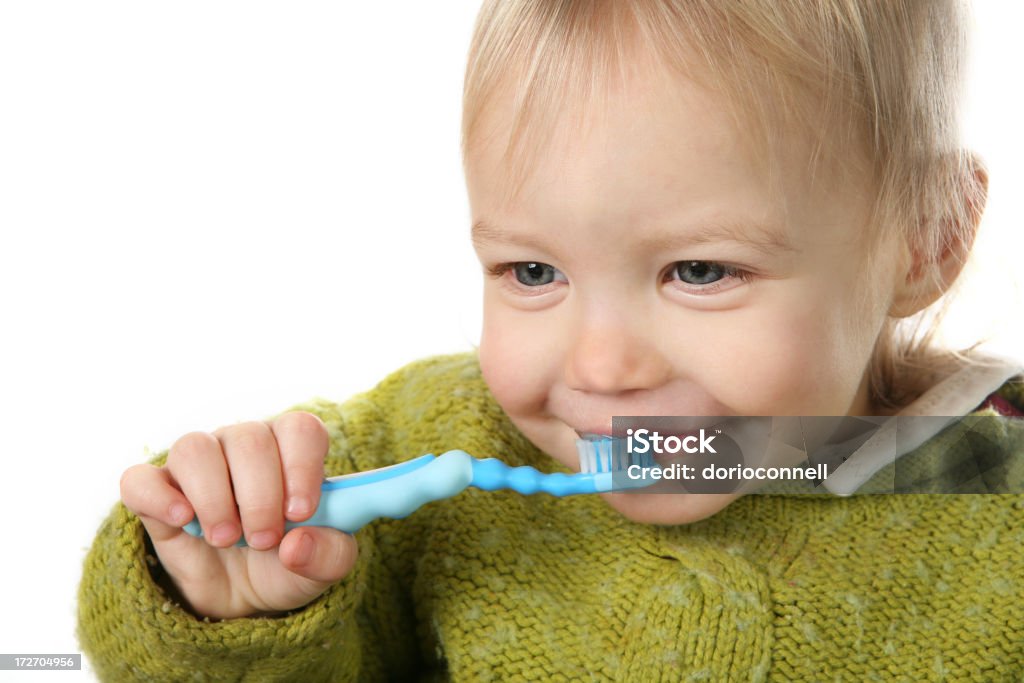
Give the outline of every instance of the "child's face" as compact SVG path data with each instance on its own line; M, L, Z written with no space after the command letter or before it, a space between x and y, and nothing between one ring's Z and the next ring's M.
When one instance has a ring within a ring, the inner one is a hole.
M852 172L840 181L811 183L806 169L807 146L787 140L788 154L777 158L775 186L748 153L724 107L703 91L653 74L603 112L593 112L589 136L567 126L553 136L565 146L547 151L513 204L500 204L507 173L499 163L509 124L503 113L490 116L484 127L498 131L491 144L470 151L467 179L473 222L489 226L475 232L475 246L483 266L503 274L486 277L480 360L486 382L515 425L539 448L570 467L577 469L576 432L612 433L612 416L644 415L719 416L874 414L866 389L866 368L894 292L905 276L904 252L891 246L870 255L861 241L870 205L864 178ZM708 516L727 505L735 496L606 494L607 501L629 518L643 522L682 523Z

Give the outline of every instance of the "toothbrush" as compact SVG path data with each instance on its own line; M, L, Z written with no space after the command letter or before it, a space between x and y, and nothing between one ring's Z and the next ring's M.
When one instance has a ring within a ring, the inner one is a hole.
M510 489L526 495L542 492L559 497L641 488L654 482L651 478L629 478L625 473L632 464L646 469L654 465L653 460L648 454L627 454L623 439L587 435L576 442L582 472L571 474L546 474L528 466L512 467L495 458L478 459L460 450L451 450L439 456L428 454L392 466L324 479L319 505L313 516L302 522L285 522L285 532L299 526L328 526L351 534L375 519L383 517L398 519L404 518L426 503L451 497L470 487L486 490ZM183 527L191 536L202 537L202 530L197 518ZM245 546L244 538L235 545Z

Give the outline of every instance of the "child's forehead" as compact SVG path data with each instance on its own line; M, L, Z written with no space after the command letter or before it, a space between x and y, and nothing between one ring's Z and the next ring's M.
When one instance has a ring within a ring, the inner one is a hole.
M700 164L708 152L725 153L760 173L770 185L782 180L781 169L798 169L809 192L818 184L845 184L849 176L865 173L870 165L859 135L839 121L833 126L807 127L804 112L790 93L773 91L770 85L753 83L740 93L718 83L707 67L694 57L682 68L648 48L627 51L616 69L594 67L592 78L571 80L555 88L536 83L527 88L515 66L509 66L508 73L490 92L474 123L475 134L465 140L466 173L472 173L485 147L489 157L499 158L510 198L520 183L546 163L571 162L583 147L604 136L611 152L635 157L646 151L640 148L631 156L629 145L614 142L661 137L671 143L677 133L695 146L689 152L672 144L681 164ZM803 109L811 109L814 103L804 103ZM686 135L698 129L699 135Z
M807 192L817 192L820 186L845 187L853 177L869 176L880 217L896 208L881 191L891 174L886 170L904 163L888 151L877 117L877 82L864 83L860 69L864 42L842 43L828 18L832 12L860 12L855 3L826 3L822 7L759 0L749 3L554 3L567 11L524 2L522 22L511 24L507 13L487 14L475 38L467 70L462 133L464 163L469 176L480 174L474 157L483 140L501 146L500 183L511 200L542 162L555 157L552 151L572 140L606 107L617 104L628 107L638 93L644 98L703 88L715 99L719 118L730 123L736 144L769 183L776 184L799 175ZM755 25L746 21L762 12L774 21ZM495 113L504 115L504 126L494 127ZM638 127L647 124L640 113L631 122ZM782 172L787 156L795 172ZM647 85L653 77L658 87Z
M735 102L690 77L648 60L633 67L628 79L612 81L604 88L583 93L563 92L549 110L517 109L518 92L513 82L495 90L490 109L480 122L480 142L467 150L467 179L472 201L486 194L491 210L540 201L558 201L558 194L591 192L591 202L617 202L609 211L633 209L632 216L676 210L678 204L725 203L764 222L783 222L793 196L856 186L836 179L850 174L853 162L829 170L811 163L816 140L784 120L767 122L760 137L747 125L749 117L735 110ZM552 207L538 206L539 213Z

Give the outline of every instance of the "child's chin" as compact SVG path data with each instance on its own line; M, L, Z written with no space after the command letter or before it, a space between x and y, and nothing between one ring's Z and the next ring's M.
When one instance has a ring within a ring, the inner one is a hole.
M672 525L688 524L710 517L723 509L738 498L738 494L684 494L605 493L600 495L610 506L631 521L647 524Z

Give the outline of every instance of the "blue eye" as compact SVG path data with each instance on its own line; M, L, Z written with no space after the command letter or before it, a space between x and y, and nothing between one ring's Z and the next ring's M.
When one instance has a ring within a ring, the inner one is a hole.
M675 264L674 273L679 280L692 285L705 285L717 282L731 274L731 269L724 265L719 263L704 261L686 261Z
M680 261L673 264L666 276L675 289L691 295L709 296L728 291L750 282L753 278L753 274L739 267L715 261Z
M512 269L517 280L520 284L530 287L542 286L555 281L558 274L558 270L547 264L532 262L518 262L513 265Z

